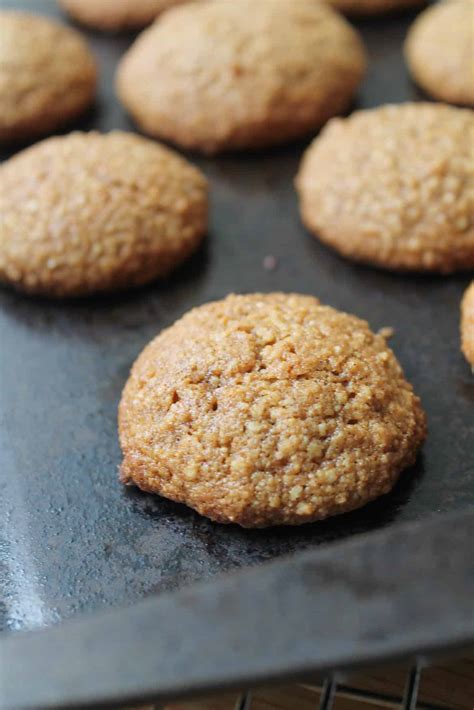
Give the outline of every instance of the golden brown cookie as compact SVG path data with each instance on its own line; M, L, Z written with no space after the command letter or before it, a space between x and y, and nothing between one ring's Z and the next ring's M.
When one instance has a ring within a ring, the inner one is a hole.
M196 308L155 338L137 358L123 393L119 411L120 439L124 457L121 469L121 481L184 503L216 521L251 527L307 523L359 507L392 489L401 471L412 464L425 434L425 418L419 402L383 336L373 334L365 321L323 305L311 296L278 293L234 296Z
M365 52L360 38L345 20L327 6L308 0L240 0L234 3L223 0L205 0L179 7L167 12L142 34L126 54L119 67L116 84L120 99L144 131L170 140L182 146L212 153L227 149L256 148L288 141L315 130L329 118L347 108L364 73L366 64Z
M416 7L425 3L425 0L325 0L338 10L351 16L360 15L379 15L404 10L410 8Z
M408 34L405 46L405 56L413 78L427 93L439 100L453 103L474 106L474 0L446 0L437 3L427 9L417 17Z
M408 103L357 112L348 118L332 120L306 152L296 180L303 222L317 237L347 257L389 269L448 272L474 268L474 114L469 110L435 104Z
M28 140L52 131L76 117L90 105L95 95L97 70L94 58L80 34L47 18L23 12L0 10L0 141Z
M118 31L142 28L151 23L162 11L187 0L58 0L59 4L70 14L72 18L84 25L104 31Z
M468 362L474 367L474 280L465 292L461 305L461 332L462 350Z
M196 249L206 231L207 221L207 184L201 172L173 152L151 141L132 134L117 131L109 134L89 133L73 133L63 137L50 138L16 155L0 167L0 279L24 291L57 297L85 295L95 292L138 286L166 274Z

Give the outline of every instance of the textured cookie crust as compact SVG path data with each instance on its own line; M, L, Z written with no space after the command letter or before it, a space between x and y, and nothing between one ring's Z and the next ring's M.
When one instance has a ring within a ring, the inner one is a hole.
M383 336L372 334L366 322L321 304L311 296L277 293L234 296L196 308L155 338L138 357L123 393L119 411L120 440L124 456L121 472L122 481L186 504L214 520L249 527L306 523L357 508L390 490L403 469L412 464L425 434L425 418L419 402Z
M153 135L164 137L182 146L211 153L226 149L256 148L290 140L315 130L330 117L346 109L365 71L366 59L362 42L347 22L329 7L311 0L240 0L234 3L223 0L205 0L168 11L132 45L119 66L116 83L120 98L142 129Z
M418 16L409 31L405 45L405 57L414 80L428 93L439 100L453 103L474 106L474 0L446 0L434 4Z
M461 305L461 332L462 350L468 362L474 367L474 280L465 292Z
M53 131L85 110L94 98L96 85L96 66L94 58L80 34L49 19L28 13L0 10L0 142L28 139Z
M333 119L305 153L296 182L303 222L321 239L347 257L389 269L448 272L474 268L474 114L469 110L434 104L409 103L357 112L347 119Z
M379 15L418 6L424 4L425 0L325 0L335 8L344 13L351 15Z
M187 0L58 0L59 4L77 21L87 26L105 31L117 31L142 28L151 23L162 11Z
M65 137L50 138L18 154L0 167L0 279L22 290L53 296L73 296L140 285L165 274L195 250L205 233L207 224L207 187L205 179L199 171L173 152L146 139L123 132L106 133L72 133Z

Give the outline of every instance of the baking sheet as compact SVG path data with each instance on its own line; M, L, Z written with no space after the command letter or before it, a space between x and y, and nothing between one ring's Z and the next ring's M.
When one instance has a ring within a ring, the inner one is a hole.
M123 295L59 304L0 290L0 630L17 630L55 623L80 612L129 603L155 593L171 590L226 570L246 566L329 541L450 510L461 510L474 505L473 421L474 381L459 351L458 318L459 301L470 276L401 276L346 262L313 239L300 224L293 181L306 142L254 154L230 155L210 159L189 155L205 172L211 183L212 204L209 237L201 251L169 280ZM116 429L116 409L131 363L147 341L192 306L236 292L294 290L316 295L324 302L367 319L374 330L386 325L396 329L391 344L428 413L429 435L417 465L404 475L392 494L358 511L328 521L298 528L251 531L212 523L184 507L118 484L117 473L120 457ZM423 98L408 79L401 55L401 43L415 12L388 18L357 22L369 49L371 64L355 108ZM86 32L102 68L98 104L75 128L135 130L113 95L112 77L117 61L133 38L129 36L107 36ZM52 1L1 0L0 7L20 7L59 16ZM277 268L266 272L262 262L269 254L277 259Z

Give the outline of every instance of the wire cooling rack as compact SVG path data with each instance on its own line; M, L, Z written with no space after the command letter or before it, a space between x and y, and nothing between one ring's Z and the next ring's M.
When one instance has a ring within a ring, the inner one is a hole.
M359 703L363 703L363 707L372 707L377 710L450 710L449 704L440 704L423 701L419 699L419 691L423 670L432 665L424 658L408 669L406 674L403 693L399 695L380 692L358 688L344 682L344 675L337 673L326 677L321 684L309 683L300 684L300 687L315 693L314 710L336 710L337 700L352 701ZM235 702L229 701L228 710L253 710L261 706L261 691L253 691L249 690L241 692ZM163 710L163 706L153 705L139 710ZM290 707L287 703L291 702L285 692L285 707ZM295 705L291 707L298 710L298 700L295 695ZM466 706L466 710L474 710L474 697L473 705ZM268 697L264 705L267 707Z
M392 710L446 710L446 706L442 706L423 702L418 702L418 698L421 676L424 665L419 663L411 668L407 674L403 696L388 695L360 689L344 684L337 675L327 677L321 685L307 685L306 687L313 689L319 693L319 705L315 705L315 710L333 710L337 698L358 701L363 701L368 705L372 704L377 708L386 708ZM246 691L241 693L234 706L234 710L252 710L253 705L252 698L252 691Z

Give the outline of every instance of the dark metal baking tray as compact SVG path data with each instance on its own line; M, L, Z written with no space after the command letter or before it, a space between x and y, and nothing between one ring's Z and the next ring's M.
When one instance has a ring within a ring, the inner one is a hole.
M68 710L138 703L145 700L166 701L217 689L238 688L291 679L314 682L334 668L342 669L385 660L416 659L419 670L426 662L426 658L442 648L444 653L472 642L474 631L472 592L474 584L474 558L472 551L474 519L472 512L403 525L320 548L318 552L308 551L171 593L159 595L122 609L76 619L40 632L7 634L0 643L0 709L5 710ZM416 692L405 700L403 710L415 710ZM321 701L320 710L331 710L333 703Z
M0 629L7 632L55 624L80 613L131 604L151 595L174 590L225 571L257 564L306 549L325 549L328 542L450 512L460 512L474 507L473 411L474 380L459 350L459 303L469 275L425 276L392 274L345 261L313 239L300 224L293 181L306 142L263 152L207 158L189 156L204 169L211 183L212 203L209 237L200 252L167 281L123 295L58 303L24 297L2 289L0 296ZM415 467L406 473L390 495L354 513L305 527L254 531L214 524L182 506L119 485L116 474L120 459L116 428L116 408L132 361L150 338L193 306L235 292L257 291L297 291L316 295L324 302L366 318L374 329L390 325L396 330L391 344L427 410L430 434ZM370 51L370 67L354 108L422 98L407 76L400 47L415 12L391 17L357 22ZM86 32L102 68L98 104L74 129L135 129L114 97L112 76L118 60L133 38L129 36L108 36ZM54 3L46 0L1 0L0 7L18 7L59 16ZM265 271L262 262L267 254L276 257L277 269ZM299 584L297 566L289 584ZM445 534L448 541L452 524L445 523Z

